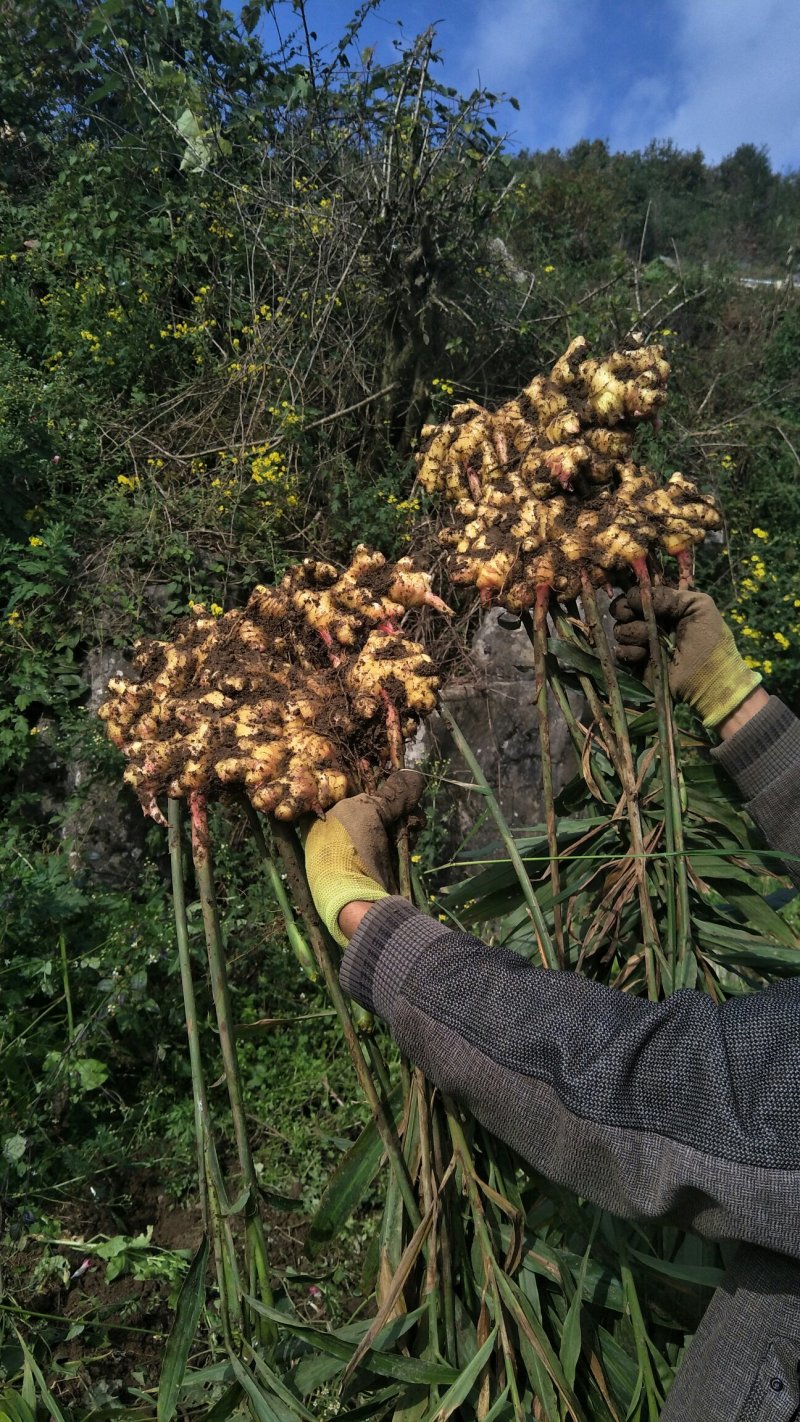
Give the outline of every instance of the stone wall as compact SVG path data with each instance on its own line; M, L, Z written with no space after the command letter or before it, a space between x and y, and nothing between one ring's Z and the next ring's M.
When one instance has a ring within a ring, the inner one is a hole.
M443 695L448 707L473 750L512 829L534 824L543 820L541 765L537 717L533 699L534 683L533 650L524 628L511 631L499 624L504 614L494 609L485 615L473 644L471 661L474 671L468 679L449 684ZM408 764L419 764L427 755L449 763L448 779L469 783L472 777L440 716L433 716L424 724L408 757ZM448 785L448 798L453 806L448 845L453 852L481 815L482 801L478 795L457 785ZM578 769L564 720L550 698L552 753L556 793ZM471 847L481 847L497 839L497 830L490 820L470 840Z
M71 867L77 874L85 873L100 882L115 888L130 887L137 883L148 825L132 792L120 779L115 783L92 777L87 767L79 762L67 767L66 798L77 802L76 808L65 820L61 831L69 849ZM87 709L93 716L105 697L109 679L116 674L130 676L133 669L116 648L101 646L92 650L87 658L86 675L91 689Z

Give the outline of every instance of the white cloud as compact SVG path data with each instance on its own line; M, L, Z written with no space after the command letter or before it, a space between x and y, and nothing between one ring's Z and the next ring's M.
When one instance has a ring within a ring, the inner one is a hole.
M596 117L598 106L602 104L602 95L598 93L594 86L587 83L571 91L564 91L555 112L551 114L550 123L551 135L548 140L550 146L564 150L571 148L581 140L596 133Z
M463 19L451 18L441 32L444 50L452 66L451 75L463 90L479 85L499 94L516 96L521 110L516 114L505 108L499 120L507 125L513 147L524 145L568 148L593 130L593 119L602 100L602 87L589 59L595 0L573 0L568 9L561 0L461 0Z
M481 85L512 94L522 83L527 91L535 91L537 67L568 41L569 29L561 0L493 0L482 0L474 9L468 36L458 57L458 67L471 76L478 75ZM465 4L465 20L470 8Z
M701 148L710 162L717 162L744 142L767 146L775 168L800 168L800 107L798 85L800 46L800 0L661 0L657 23L633 0L496 0L441 0L441 24L438 39L447 79L464 93L478 84L518 98L522 111L502 110L498 120L510 129L512 145L569 147L583 138L608 138L615 149L644 148L653 138L672 139L683 149ZM438 15L430 0L384 0L381 10L384 39L399 8L410 34ZM312 0L323 6L331 0Z
M702 148L708 160L715 162L747 141L768 147L774 168L797 167L800 160L800 105L798 101L798 57L800 53L800 6L796 0L674 0L676 26L672 59L675 72L633 86L609 126L615 147L640 147L654 137L671 138L683 149Z

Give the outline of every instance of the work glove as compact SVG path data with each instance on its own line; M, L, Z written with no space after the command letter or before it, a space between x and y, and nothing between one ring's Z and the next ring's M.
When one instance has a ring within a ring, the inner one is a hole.
M398 892L394 851L387 830L417 805L424 790L425 778L416 771L399 770L392 773L374 795L363 794L341 801L312 826L305 843L306 869L312 896L319 915L338 944L344 948L347 941L338 924L339 914L346 905L355 901L374 902Z
M738 651L732 634L711 597L698 591L682 591L660 586L652 589L654 611L659 624L671 633L673 644L668 661L669 687L674 698L685 701L695 709L708 729L714 729L736 710L762 681L762 676L748 666ZM610 609L615 621L614 633L618 660L629 665L643 668L650 657L647 627L643 617L641 590L635 587L613 601Z

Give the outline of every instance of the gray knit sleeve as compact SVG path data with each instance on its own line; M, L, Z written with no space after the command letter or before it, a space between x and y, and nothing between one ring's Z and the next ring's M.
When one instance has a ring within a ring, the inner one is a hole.
M385 1017L402 1051L441 1089L462 1102L482 1122L547 1177L619 1215L680 1223L713 1237L744 1240L800 1257L800 978L718 1006L703 993L682 990L662 1003L650 1003L569 973L540 970L512 951L489 948L469 935L450 931L399 899L385 899L369 909L346 951L342 967L342 985L365 1006Z
M770 847L784 854L787 871L794 882L800 886L800 722L778 698L771 696L766 705L729 740L722 743L711 754L735 782L746 802L746 806Z

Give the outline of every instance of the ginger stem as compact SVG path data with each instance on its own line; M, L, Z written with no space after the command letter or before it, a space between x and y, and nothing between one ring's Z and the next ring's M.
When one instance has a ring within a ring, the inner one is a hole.
M560 893L560 879L558 863L558 844L554 794L550 726L548 708L546 662L547 642L547 619L551 589L549 584L545 583L536 586L533 632L535 675L534 697L536 702L539 736L543 794L550 864L550 876L553 901L553 915L554 937L559 966L563 969L566 960L562 908L558 900Z

